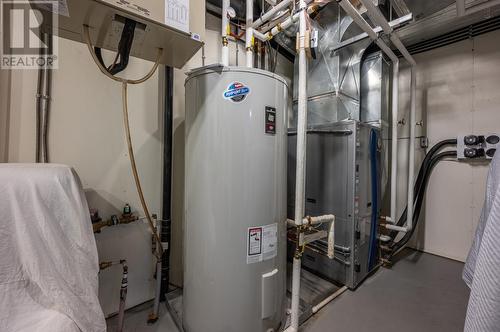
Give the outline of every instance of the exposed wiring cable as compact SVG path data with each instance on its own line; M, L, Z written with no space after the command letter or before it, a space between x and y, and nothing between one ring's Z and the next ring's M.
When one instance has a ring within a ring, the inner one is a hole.
M148 73L143 77L139 79L126 79L115 76L109 73L105 67L100 63L94 51L93 50L93 46L90 39L89 25L83 25L84 37L90 53L94 61L103 74L104 74L111 79L121 83L134 84L139 84L144 82L150 78L156 71L159 64L160 59L163 53L163 49L158 49L158 53L154 65Z
M38 71L37 89L36 98L36 105L35 109L36 115L36 141L35 156L35 160L37 163L41 162L41 126L42 120L41 111L42 107L41 105L42 91L42 87L44 75L44 68L40 68ZM42 47L40 49L41 56L43 54Z
M151 230L160 250L155 253L156 259L161 260L161 253L163 253L163 247L147 205L143 192L137 169L130 131L130 127L128 113L127 88L127 84L139 84L144 82L150 78L155 72L158 67L163 50L158 48L158 54L153 67L144 77L135 80L120 78L115 76L108 72L98 59L94 51L90 38L89 26L83 25L84 38L94 61L103 74L115 81L122 83L122 104L124 125L125 133L129 155L130 163L135 182L136 187L139 198L146 217Z
M408 232L398 242L394 242L389 246L392 250L390 256L392 257L402 250L404 246L408 243L414 233L419 220L421 209L425 195L425 191L427 186L429 182L430 176L435 166L442 160L448 158L456 158L458 152L454 151L446 151L436 155L428 162L426 172L423 177L421 188L420 192L415 203L415 212L413 216L413 223L414 227Z
M42 160L45 164L49 162L49 150L48 146L50 110L51 98L52 71L52 70L45 66L44 71L44 93L42 96L43 108L43 115L41 136L42 144ZM53 38L54 38L52 34L44 33L44 41L48 46L45 50L45 56L52 55L53 45Z
M443 148L447 146L452 146L457 144L457 139L447 139L437 143L429 150L421 164L420 170L414 185L414 205L417 200L419 195L422 188L422 182L428 169L430 162L437 152ZM406 223L407 217L407 205L403 212L396 225L398 226L402 226ZM398 233L397 231L392 231L388 234L391 238L395 239Z

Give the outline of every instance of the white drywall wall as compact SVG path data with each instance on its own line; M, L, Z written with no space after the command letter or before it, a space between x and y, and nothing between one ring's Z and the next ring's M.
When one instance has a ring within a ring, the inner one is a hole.
M441 140L455 137L460 134L500 133L500 113L498 109L500 98L498 91L500 84L500 45L497 41L500 37L500 31L496 31L414 56L418 65L417 74L417 109L421 110L421 116L417 116L417 123L421 119L426 123L430 147ZM489 165L447 161L439 163L433 172L428 188L420 223L413 246L424 251L458 260L464 261L470 248L483 203L486 177ZM407 69L402 75L402 95L400 107L403 113L400 118L405 117L408 122L409 85L404 82L409 81L409 73ZM400 183L398 209L400 214L406 205L406 185ZM400 137L408 137L408 123L400 131ZM405 164L407 154L401 154L400 164ZM400 173L406 174L406 168L401 168ZM417 172L421 164L418 160Z
M67 164L75 168L82 181L90 207L98 208L102 218L108 218L112 214L119 214L124 204L128 203L143 216L131 173L123 129L121 91L121 85L105 77L94 64L85 45L62 39L59 39L59 52L60 68L53 73L53 81L50 120L49 151L51 162ZM158 72L150 80L140 85L129 86L129 111L132 135L136 158L146 200L152 213L161 214L163 136L162 132L161 103L163 91L159 91ZM19 162L34 162L35 140L35 115L36 71L2 71L0 77L0 161ZM154 297L154 267L151 249L152 241L148 226L145 221L103 229L96 237L100 261L127 259L129 265L127 307L135 306ZM121 268L116 266L101 272L99 278L99 296L104 313L108 315L118 310ZM205 21L205 6L202 0L190 0L190 28L204 39ZM153 63L130 57L129 67L119 75L134 78L141 77L150 70ZM184 100L183 91L179 91L174 98ZM105 60L108 64L113 59L105 52Z
M143 216L130 169L123 127L121 99L121 85L105 77L94 64L85 45L62 39L59 43L60 68L53 71L53 78L50 120L49 151L50 161L69 165L75 168L82 181L90 207L98 208L102 218L109 218L111 214L119 214L123 204L128 203ZM146 197L152 213L161 213L161 159L162 143L160 113L158 106L158 77L156 73L150 80L143 84L129 87L129 106L131 129L138 167ZM127 259L129 266L129 285L127 303L129 307L153 298L153 258L151 254L151 236L145 222L123 225L105 229L96 236L100 261ZM12 72L12 83L10 105L9 148L9 162L34 162L35 140L35 117L36 71L17 70ZM105 314L117 311L121 278L120 267L114 267L100 273L100 299ZM128 69L122 74L128 77L140 77L151 68L152 63L131 58Z

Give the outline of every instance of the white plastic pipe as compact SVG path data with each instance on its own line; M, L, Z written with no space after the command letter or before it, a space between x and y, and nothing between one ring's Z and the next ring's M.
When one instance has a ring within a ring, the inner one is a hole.
M230 0L223 0L222 3L222 23L221 27L222 37L222 45L221 62L223 66L228 66L229 64L229 54L228 39L227 41L229 26L228 9L230 6Z
M262 41L266 41L270 39L271 39L268 34L263 34L256 30L253 30L253 33L256 38Z
M386 224L385 226L387 229L396 231L401 232L406 232L408 231L407 227L398 226L396 225Z
M291 16L292 16L290 9L283 11L278 15L274 17L272 22L267 22L267 23L260 26L260 30L263 34L269 31L278 25L281 25L284 21L285 20Z
M303 219L303 223L307 223L309 222L314 225L315 224L323 223L334 222L335 218L335 216L331 214L329 214L320 216L305 218Z
M245 40L246 54L246 67L251 68L253 67L253 30L252 26L253 22L253 0L246 0L246 36Z
M285 8L291 3L291 0L283 0L261 16L261 17L254 22L253 23L251 27L255 29L259 27L264 23L266 22L276 14L276 13Z
M281 31L285 30L293 24L298 20L300 16L300 13L301 12L297 13L292 16L290 16L285 20L282 23L278 24L272 28L270 32L268 32L268 35L273 36L278 35Z
M399 61L394 61L393 64L392 91L392 139L391 146L392 144L391 161L391 189L390 212L390 219L393 223L397 222L397 175L398 153L398 117L399 89Z
M262 41L266 41L271 39L278 34L285 30L299 19L299 14L301 13L297 13L292 16L290 16L281 23L277 24L269 31L265 33L262 33L256 30L252 30L255 37Z
M409 154L409 166L408 189L407 214L407 225L406 227L409 232L413 226L414 200L414 191L413 187L414 185L415 151L415 133L416 121L415 117L416 109L416 67L412 65L411 70L411 90L410 113L410 131Z
M332 294L319 303L317 305L313 306L311 310L313 314L316 313L322 308L336 298L346 291L349 288L346 286L344 286L340 288Z
M328 249L327 254L329 259L334 259L335 255L334 256L335 242L334 238L335 234L334 232L335 224L335 218L332 218L334 219L330 221L330 223L328 235Z
M295 258L295 256L293 260L292 285L292 291L291 300L292 304L291 311L291 322L290 326L286 330L286 332L298 332L299 320L299 309L298 305L300 301L300 285L301 263L301 259ZM296 304L294 307L294 302Z
M296 164L295 203L295 221L297 225L301 225L304 216L305 198L305 181L306 165L307 123L307 75L306 40L306 4L305 0L299 0L299 22L298 59L299 67L298 90L298 116ZM291 324L288 331L297 332L299 328L300 281L301 263L301 257L294 257L293 262L292 290L291 303ZM302 232L299 236L297 245L302 245L303 237Z
M302 223L297 223L293 220L289 219L287 219L287 224L290 226L304 225L309 224L313 225L321 223L327 223L335 221L335 216L331 214L327 214L327 215L318 216L314 217L307 217L302 219Z

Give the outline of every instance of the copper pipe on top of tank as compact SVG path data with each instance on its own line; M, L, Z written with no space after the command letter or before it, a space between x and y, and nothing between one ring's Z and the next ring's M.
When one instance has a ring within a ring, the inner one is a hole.
M253 68L253 55L254 37L252 25L253 25L253 0L246 0L246 36L245 40L246 56L246 67Z
M230 0L222 0L222 25L221 29L222 33L222 49L221 62L223 66L229 66L229 54L228 39L228 35L230 35L230 26L228 12L230 5Z

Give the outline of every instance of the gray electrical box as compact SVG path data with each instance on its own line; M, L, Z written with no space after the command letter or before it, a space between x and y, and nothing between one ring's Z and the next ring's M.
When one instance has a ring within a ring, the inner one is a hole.
M457 157L459 160L474 161L488 160L492 159L497 149L500 145L500 136L496 134L490 134L486 135L463 135L457 137Z
M380 208L379 198L374 200L372 196L372 190L377 190L377 196L380 197L380 164L373 173L371 162L372 156L379 165L381 146L380 130L370 125L351 120L309 128L307 138L306 195L305 209L306 215L313 216L332 214L336 215L335 226L335 259L329 259L326 255L327 242L322 240L313 242L305 251L302 262L304 267L328 279L344 284L350 288L355 288L367 275L370 271L369 263L370 233L373 223L372 214ZM294 210L296 153L296 136L294 132L289 132L288 165L288 217L293 220ZM293 255L295 245L293 237L289 237L288 254ZM370 156L370 144L376 144L376 155Z
M40 23L43 32L57 35L62 38L85 43L83 35L83 25L89 26L89 32L93 46L113 51L117 51L125 19L133 20L136 24L133 41L129 55L154 62L158 55L158 48L163 50L159 62L177 68L182 68L186 63L203 45L199 35L190 31L189 12L204 4L199 0L164 1L148 0L130 0L124 1L102 0L66 0L54 1L54 6L39 1L31 0L31 6L41 13Z

